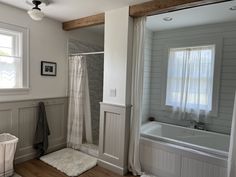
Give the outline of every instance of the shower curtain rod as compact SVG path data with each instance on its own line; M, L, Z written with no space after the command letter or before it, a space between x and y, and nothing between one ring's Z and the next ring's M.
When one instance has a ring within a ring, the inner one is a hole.
M100 51L98 52L94 52L80 53L70 54L70 56L83 55L93 55L100 54L104 54L104 51Z

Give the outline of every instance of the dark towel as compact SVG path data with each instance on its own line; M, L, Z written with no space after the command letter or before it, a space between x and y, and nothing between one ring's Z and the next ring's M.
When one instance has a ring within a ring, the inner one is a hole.
M48 148L48 137L50 134L49 126L48 125L46 113L45 108L45 106L43 102L41 102L39 103L38 118L37 125L35 134L34 143L34 147L37 151L38 153L38 157L39 157L45 154Z

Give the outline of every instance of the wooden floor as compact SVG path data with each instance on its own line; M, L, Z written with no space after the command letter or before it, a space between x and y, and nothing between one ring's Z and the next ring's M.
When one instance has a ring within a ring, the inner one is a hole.
M52 167L39 160L34 159L20 164L16 165L15 169L17 173L23 177L69 177ZM80 177L121 177L121 176L107 170L98 166L97 166L92 169L86 172L79 176ZM132 177L134 176L129 175L126 177Z

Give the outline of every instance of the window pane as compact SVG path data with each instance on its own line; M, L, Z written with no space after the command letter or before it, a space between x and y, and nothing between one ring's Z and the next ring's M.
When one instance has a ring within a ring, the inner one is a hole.
M16 28L16 31L10 30L8 29L0 28L0 89L18 88L22 88L24 87L23 82L23 52L23 34L20 28L18 32L18 27L12 26L12 28Z
M8 35L0 34L0 47L5 47L12 48L12 45L13 37Z
M10 48L6 48L0 47L0 56L12 56L13 54L13 50Z
M1 55L0 60L0 88L21 88L22 86L22 66L21 59L12 57L2 57Z

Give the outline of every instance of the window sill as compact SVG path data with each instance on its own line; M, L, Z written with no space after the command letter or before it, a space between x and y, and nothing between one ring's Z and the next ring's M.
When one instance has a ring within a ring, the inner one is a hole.
M0 95L19 95L28 94L30 90L30 88L13 88L11 89L0 89Z
M162 111L171 112L173 111L173 107L168 105L162 105L161 108ZM217 117L218 115L217 111L213 109L213 110L209 112L208 117Z

